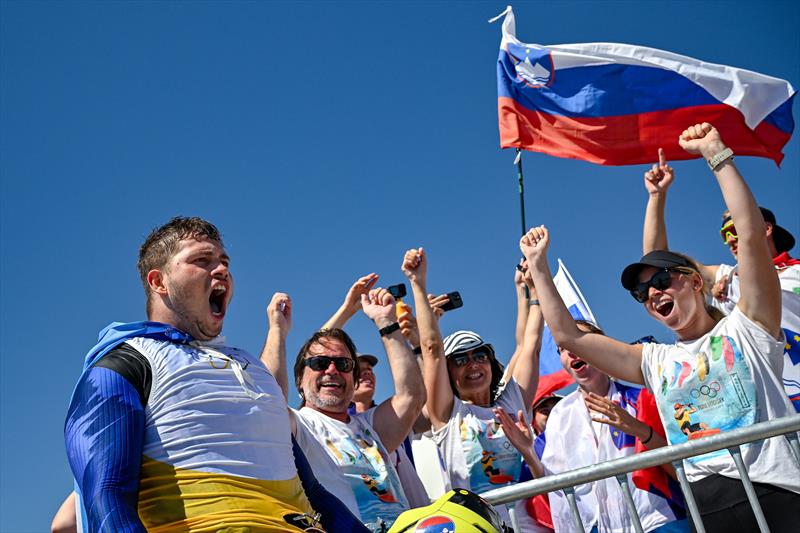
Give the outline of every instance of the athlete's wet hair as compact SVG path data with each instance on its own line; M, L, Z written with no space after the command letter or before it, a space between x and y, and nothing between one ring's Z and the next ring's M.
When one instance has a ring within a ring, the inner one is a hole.
M156 269L163 269L178 250L178 244L182 239L204 237L223 245L221 236L217 228L209 222L198 217L179 217L173 218L168 222L152 231L141 246L139 252L139 257L137 266L147 299L147 315L150 316L151 308L151 293L147 277L150 271Z
M294 366L295 385L304 405L305 400L301 386L302 377L305 366L304 361L312 345L317 343L325 345L328 339L334 339L340 341L346 346L355 362L353 371L354 387L358 384L360 377L360 366L358 363L356 346L351 338L344 330L337 328L325 328L314 333L304 344L299 351Z

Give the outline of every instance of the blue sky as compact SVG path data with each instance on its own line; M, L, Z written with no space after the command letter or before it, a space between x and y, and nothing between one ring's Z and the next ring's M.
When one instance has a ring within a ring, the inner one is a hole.
M258 353L265 334L265 307L274 291L287 291L295 301L295 322L287 348L292 359L304 339L336 309L353 279L375 270L385 285L401 282L400 261L406 248L423 244L430 254L430 288L436 292L461 291L465 306L443 319L443 330L474 329L495 345L502 360L513 351L514 293L512 283L520 227L513 153L498 149L495 69L501 26L485 22L505 8L505 2L436 3L246 2L2 2L0 12L0 125L1 347L0 532L43 531L72 484L61 438L65 409L84 354L107 322L143 319L144 299L135 268L137 249L149 230L177 214L207 217L222 229L236 279L236 294L224 328L229 343ZM514 4L519 39L543 44L607 41L645 45L777 76L800 86L800 6L790 2L537 2ZM670 339L619 286L620 269L640 256L644 166L607 167L525 153L527 224L546 223L552 230L552 260L563 258L600 322L611 335L630 340L648 334ZM717 234L723 203L715 182L702 161L676 162L678 177L670 196L667 217L672 246L709 262L731 261ZM782 169L765 159L736 159L760 203L774 209L779 223L800 238L800 153L796 136L787 144ZM348 327L361 351L381 352L378 334L364 316L356 316ZM381 399L392 391L386 363L377 366Z

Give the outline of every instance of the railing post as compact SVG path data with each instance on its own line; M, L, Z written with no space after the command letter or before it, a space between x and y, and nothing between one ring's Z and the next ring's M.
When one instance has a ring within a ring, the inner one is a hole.
M585 533L582 521L577 505L576 496L575 497L574 487L567 487L562 489L568 501L571 512L573 519L573 523L575 527L575 531L579 533Z
M643 530L638 512L634 504L630 487L628 481L628 474L619 474L616 478L622 489L623 495L629 512L632 517L633 526L636 533L643 533Z
M800 465L800 443L798 440L798 436L796 432L791 432L784 435L787 440L788 440L794 456L795 461Z
M513 530L516 532L522 531L521 530L518 525L518 520L515 507L516 502L509 502L506 506L509 516Z
M689 511L690 517L693 522L697 533L706 533L697 504L684 469L682 460L679 460L672 463L677 475Z
M738 446L733 446L728 448L728 450L732 457L739 473L746 493L756 518L759 528L762 533L769 533L770 531L754 488L748 474L741 455L741 448Z

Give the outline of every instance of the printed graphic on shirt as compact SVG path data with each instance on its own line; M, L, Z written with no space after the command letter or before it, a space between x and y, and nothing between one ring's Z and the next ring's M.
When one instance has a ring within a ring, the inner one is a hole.
M469 414L461 420L460 429L463 453L469 472L471 491L479 493L518 480L521 470L521 456L506 437L499 423L495 420L482 420L473 415Z
M683 360L674 361L665 368L659 365L657 369L661 385L657 393L661 397L658 403L670 443L675 444L697 438L751 425L755 422L756 406L756 393L751 371L735 341L730 336L711 336L696 357L687 353ZM728 452L723 450L686 460L693 462L699 462Z
M382 523L388 528L401 513L410 507L400 487L399 479L393 470L387 467L388 458L384 456L378 442L369 428L357 429L353 434L336 440L326 439L325 445L330 456L339 467L350 484L357 502L362 521L369 527L380 530Z

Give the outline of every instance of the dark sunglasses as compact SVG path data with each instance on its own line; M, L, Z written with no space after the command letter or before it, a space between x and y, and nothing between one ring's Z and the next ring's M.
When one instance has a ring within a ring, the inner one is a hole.
M316 356L305 358L304 361L304 365L315 371L324 371L328 369L333 362L337 371L347 373L352 372L355 366L355 362L352 358L344 357Z
M472 353L472 354L465 353L454 355L449 359L452 360L456 367L463 367L468 364L470 360L479 363L483 363L488 362L490 355L488 350L481 350Z
M671 273L669 269L664 269L655 273L649 280L637 284L630 292L636 301L640 303L645 303L649 298L649 289L652 287L660 291L667 289L672 283Z

